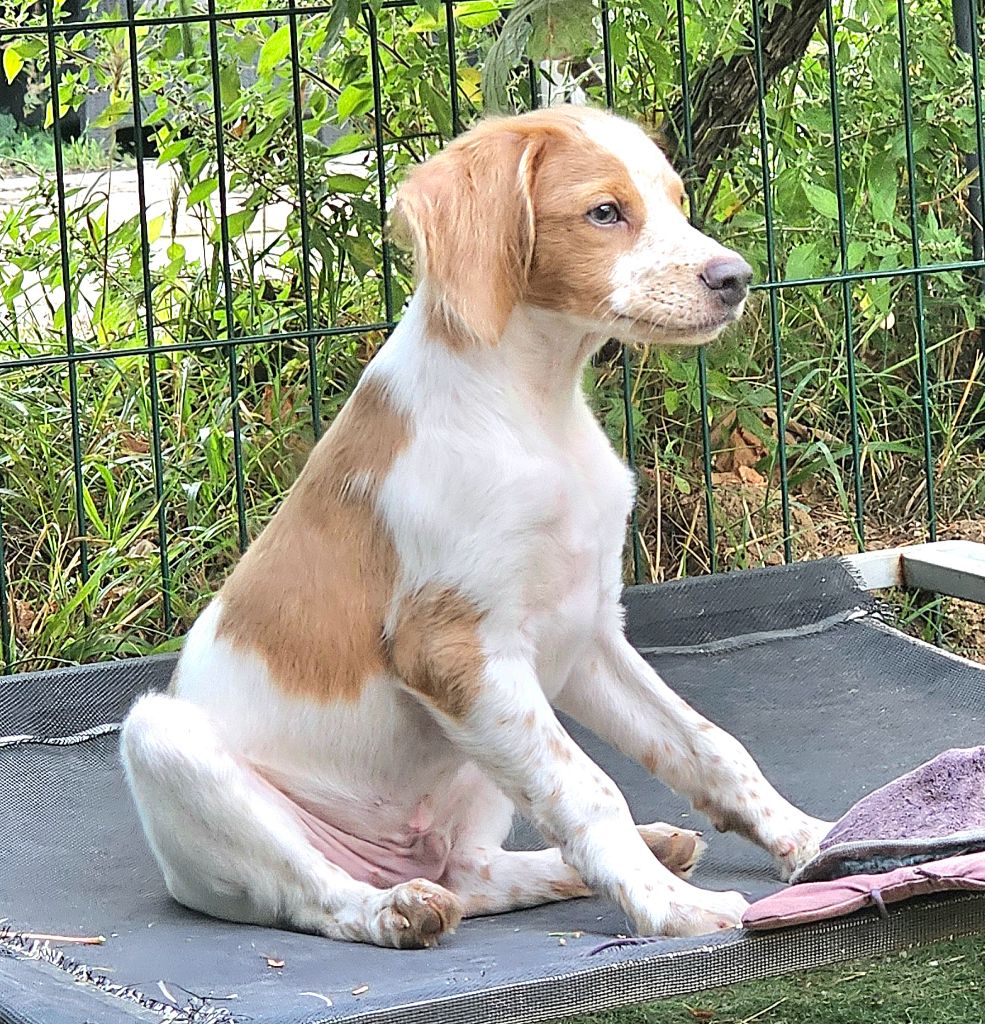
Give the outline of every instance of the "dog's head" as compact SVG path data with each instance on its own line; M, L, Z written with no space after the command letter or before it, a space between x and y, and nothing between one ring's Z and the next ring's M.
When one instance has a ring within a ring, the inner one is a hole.
M515 305L525 304L552 312L589 331L642 343L699 344L712 340L742 313L752 270L741 257L690 226L684 211L685 192L681 180L654 142L637 125L600 111L567 105L510 118L486 120L412 172L399 191L391 223L397 237L403 236L414 249L417 271L436 326L453 345L497 342Z

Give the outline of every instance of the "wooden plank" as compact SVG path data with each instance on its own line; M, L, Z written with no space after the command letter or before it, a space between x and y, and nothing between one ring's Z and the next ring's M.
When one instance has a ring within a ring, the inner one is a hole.
M950 541L935 545L929 545L903 552L902 559L902 573L905 586L912 589L922 589L954 597L985 604L985 545L966 541Z
M968 541L953 540L862 553L845 558L861 577L864 588L870 590L897 587L928 590L942 595L960 598L985 604L985 545Z

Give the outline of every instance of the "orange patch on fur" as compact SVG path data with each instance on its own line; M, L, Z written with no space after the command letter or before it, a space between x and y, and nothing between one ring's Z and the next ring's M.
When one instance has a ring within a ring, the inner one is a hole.
M546 146L533 188L533 199L536 236L526 297L531 304L593 318L606 315L612 290L611 271L616 259L633 248L645 218L644 202L625 165L614 155L580 134L570 133ZM604 202L616 202L627 220L602 229L587 221L587 211Z
M478 631L483 616L472 603L452 589L429 585L403 600L388 646L393 667L406 686L450 717L460 719L467 715L481 690L484 662Z
M392 405L382 385L370 377L359 386L313 451L284 503L235 568L221 591L222 611L216 635L257 653L264 661L274 682L290 694L322 701L357 700L367 679L388 667L382 640L384 620L393 589L396 559L390 538L372 503L380 482L409 440L408 424Z
M527 137L510 123L488 120L480 124L413 171L399 190L391 222L395 237L413 247L417 272L427 290L430 325L435 334L455 349L496 344L519 297L528 264L532 238L527 191L519 173L527 147Z
M563 763L569 763L573 756L569 747L561 738L555 736L551 736L548 741L548 749L554 758Z
M549 886L550 892L559 900L566 900L588 897L592 893L574 871L570 878L560 879L552 881Z

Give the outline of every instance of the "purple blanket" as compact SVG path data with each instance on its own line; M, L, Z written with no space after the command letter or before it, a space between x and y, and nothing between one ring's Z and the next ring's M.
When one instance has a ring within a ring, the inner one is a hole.
M815 881L890 870L948 857L985 850L985 745L973 748L949 750L859 800L835 825L821 844L819 854L795 874L791 882Z

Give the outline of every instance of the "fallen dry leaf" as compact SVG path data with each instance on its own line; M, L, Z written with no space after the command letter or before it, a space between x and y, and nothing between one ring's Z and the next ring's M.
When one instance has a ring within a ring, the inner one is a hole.
M737 465L736 472L740 480L747 484L758 486L764 486L766 482L765 478L756 470L752 466L744 465Z
M14 600L14 623L16 632L19 637L28 635L39 615L38 611L28 602L23 600Z
M284 960L267 957L266 962L268 967L278 969L282 968L286 965Z
M145 454L151 451L151 443L146 437L140 436L127 431L123 431L119 435L121 446L126 450L134 454Z

